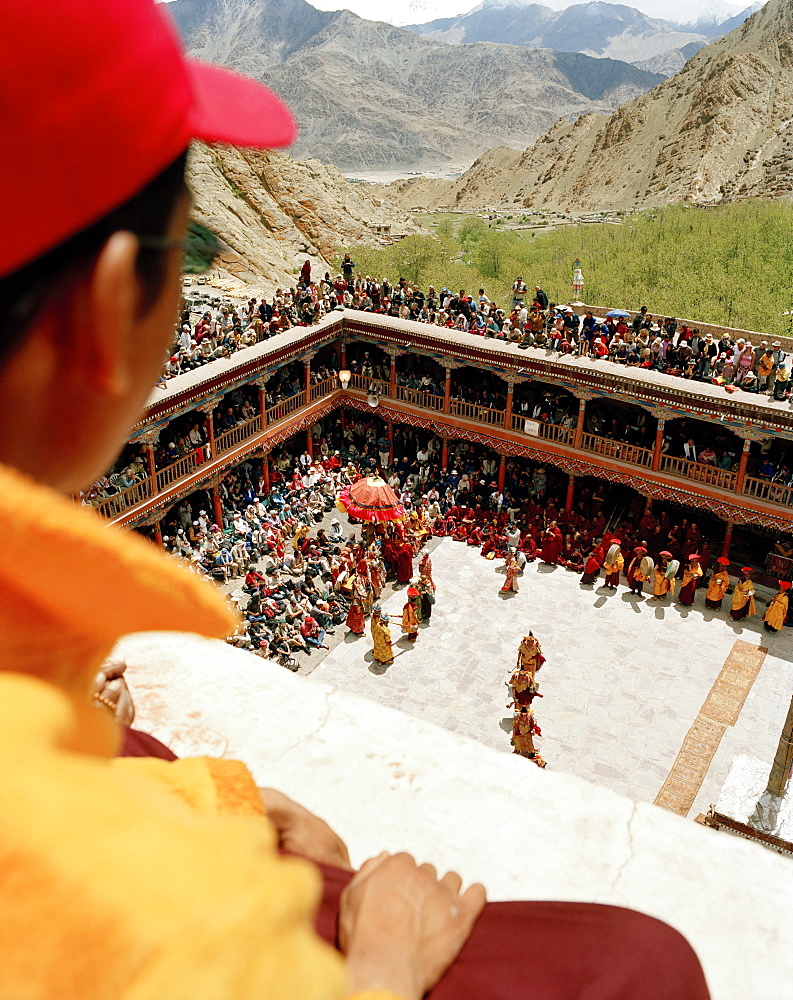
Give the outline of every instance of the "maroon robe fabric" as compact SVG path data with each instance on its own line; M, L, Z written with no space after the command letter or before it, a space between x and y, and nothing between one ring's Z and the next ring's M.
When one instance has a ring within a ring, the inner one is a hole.
M641 1000L709 1000L709 994L700 964L688 942L675 930L658 920L624 908L594 903L536 902L488 903L456 961L428 996L433 1000ZM340 895L354 873L319 863L324 893L314 921L318 935L335 947ZM168 747L144 732L126 729L120 756L152 756L167 760L178 759Z
M438 985L427 995L433 1000L645 1000L708 1000L709 994L701 967L687 940L669 926L655 919L624 908L597 904L531 901L487 904L462 952ZM339 898L352 873L319 864L323 879L323 898L315 921L319 935L335 945Z
M406 583L410 581L413 575L413 549L409 542L404 542L397 550L396 572L397 580L400 582Z
M557 565L561 552L563 543L561 533L558 528L550 534L546 534L542 547L541 556L541 561L553 565Z

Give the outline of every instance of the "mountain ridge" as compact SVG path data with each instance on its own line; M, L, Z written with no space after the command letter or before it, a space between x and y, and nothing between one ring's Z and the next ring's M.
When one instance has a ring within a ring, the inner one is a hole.
M296 157L313 156L351 172L366 169L409 169L465 166L489 146L506 143L522 149L561 118L573 121L582 114L610 110L661 82L664 78L621 61L483 42L467 46L446 45L383 22L367 21L348 11L322 12L303 0L175 0L167 6L183 34L190 55L220 63L264 81L288 102L302 129L293 151Z
M537 208L565 212L611 211L654 206L681 200L702 205L755 196L790 197L793 185L793 0L772 0L726 37L701 49L680 72L650 92L624 104L611 115L586 115L571 123L560 121L516 159L497 149L484 154L456 181L434 183L408 181L386 188L387 197L404 206L447 207L464 210Z

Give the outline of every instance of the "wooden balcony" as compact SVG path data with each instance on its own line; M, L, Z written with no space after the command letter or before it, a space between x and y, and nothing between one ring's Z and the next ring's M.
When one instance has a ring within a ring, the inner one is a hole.
M700 483L713 486L723 490L734 490L736 482L736 473L706 464L664 455L661 461L661 467L662 471Z
M157 492L152 496L148 479L95 505L110 520L134 523L154 504L162 508L164 499L178 498L229 467L256 448L267 449L317 420L320 408L327 412L340 406L370 410L370 394L378 395L378 415L394 422L416 423L416 417L425 418L426 425L448 440L476 440L504 454L529 457L554 464L577 475L593 475L631 485L650 496L670 496L680 502L711 509L719 506L738 521L758 521L785 528L793 522L793 489L746 476L741 494L736 493L736 473L663 454L658 471L652 471L653 450L583 432L580 448L574 448L574 429L530 420L528 434L525 416L513 414L509 431L504 427L506 412L452 400L449 413L442 412L443 397L397 386L396 399L388 395L388 383L357 376L359 384L342 391L334 378L314 386L308 395L316 397L306 404L304 391L267 409L267 425L263 429L259 415L217 436L214 456L202 462L199 450L156 472Z
M603 456L616 459L623 462L648 468L652 465L653 450L628 444L624 442L587 433L582 433L581 449Z
M544 460L574 475L594 475L631 486L646 496L704 507L736 523L755 522L787 531L793 522L793 489L748 476L736 493L737 473L660 454L649 449L584 432L578 438L575 428L530 420L526 415L481 406L397 385L391 397L392 382L354 374L344 391L334 376L269 406L264 417L257 416L216 436L214 454L192 453L156 473L155 484L145 480L94 505L114 521L142 523L175 499L206 483L256 449L271 449L340 405L371 411L372 395L378 398L377 410L384 419L427 427L447 439L478 441L502 454ZM665 420L693 415L739 433L746 427L754 434L793 439L793 413L787 405L741 391L728 395L715 387L615 365L532 349L520 351L514 344L483 339L474 335L347 310L333 315L314 327L291 330L227 359L173 380L154 394L143 419L135 428L134 441L151 426L190 411L207 398L250 382L341 337L379 346L391 342L403 352L443 359L561 387L587 399L599 397L625 400Z

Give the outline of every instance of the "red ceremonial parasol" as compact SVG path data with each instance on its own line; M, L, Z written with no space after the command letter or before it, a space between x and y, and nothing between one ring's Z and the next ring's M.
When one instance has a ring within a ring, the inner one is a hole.
M370 476L342 489L336 502L336 506L358 520L373 522L389 522L405 517L405 510L393 491L384 480L377 476Z

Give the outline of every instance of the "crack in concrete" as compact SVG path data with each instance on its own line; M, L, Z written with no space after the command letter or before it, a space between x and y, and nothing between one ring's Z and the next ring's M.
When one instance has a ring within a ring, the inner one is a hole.
M315 738L321 731L329 720L331 712L330 699L335 692L335 688L330 690L321 692L324 702L324 711L323 716L316 727L309 732L303 734L294 742L290 744L274 757L270 759L267 763L268 768L271 769L290 753L298 748L306 741Z
M627 865L633 860L635 848L634 845L634 839L633 824L637 814L639 802L633 801L632 806L632 810L627 824L628 836L628 849L627 856L620 864L615 874L609 889L609 896L613 895Z

